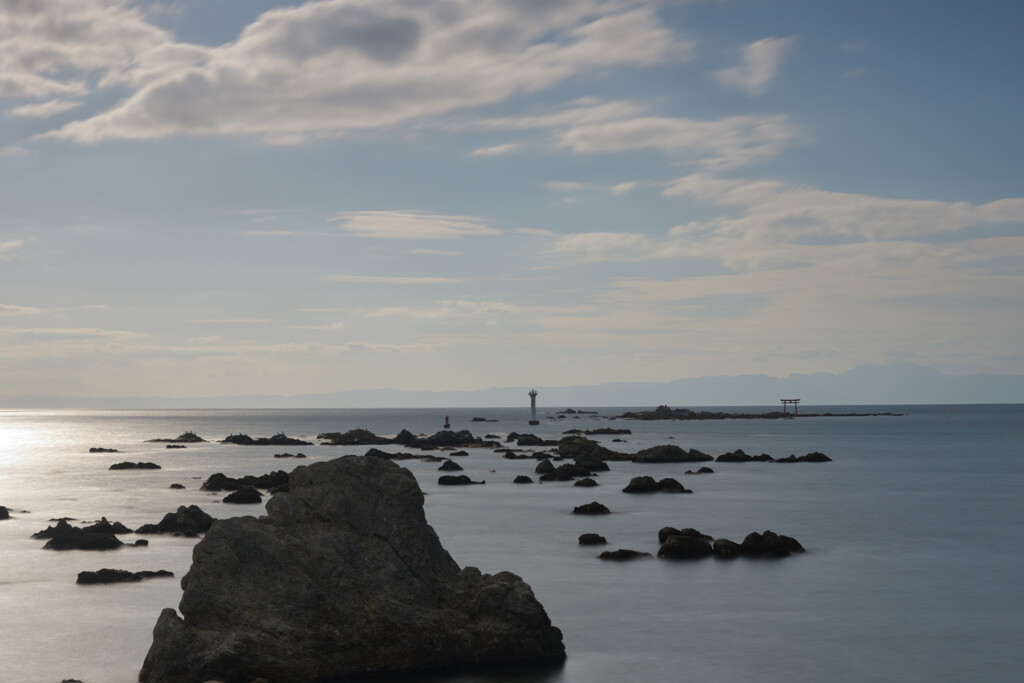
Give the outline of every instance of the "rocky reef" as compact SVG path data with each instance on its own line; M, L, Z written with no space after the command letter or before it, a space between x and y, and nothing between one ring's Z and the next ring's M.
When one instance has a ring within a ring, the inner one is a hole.
M489 576L472 567L459 569L425 519L422 493L412 473L385 459L348 456L295 469L287 491L269 500L265 518L239 517L216 521L194 549L192 567L182 581L181 616L166 608L155 625L153 642L139 676L142 683L198 683L211 680L250 681L259 678L309 683L382 673L471 667L488 664L561 661L565 655L561 632L554 627L528 585L508 571Z

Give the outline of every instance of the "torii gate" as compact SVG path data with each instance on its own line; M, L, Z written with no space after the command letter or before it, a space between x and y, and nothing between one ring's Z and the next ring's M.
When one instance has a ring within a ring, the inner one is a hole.
M787 405L792 404L794 408L794 415L798 415L798 405L801 399L780 399L783 406L783 410L784 414L787 413Z

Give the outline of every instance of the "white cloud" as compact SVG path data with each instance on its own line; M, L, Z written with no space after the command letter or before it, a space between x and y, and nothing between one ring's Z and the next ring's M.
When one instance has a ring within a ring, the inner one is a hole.
M547 189L558 192L574 192L586 189L588 187L585 183L573 181L549 181L544 183L544 185Z
M11 315L32 315L41 313L43 311L37 308L6 304L0 304L0 316Z
M105 44L98 37L120 30L108 39L119 49L91 56L84 48L61 57L59 65L72 71L104 70L104 84L129 83L139 89L111 109L48 134L90 143L113 138L149 139L175 135L255 135L275 143L291 143L358 130L378 129L505 100L514 95L546 89L590 68L613 66L644 66L687 57L689 44L676 38L647 3L625 0L568 0L548 3L496 0L321 0L264 12L232 42L212 49L173 43L167 34L148 24L123 0L87 0L92 15L76 11L75 16L92 16L97 27L81 39L94 49ZM34 96L65 94L71 82L60 82L51 89L35 86ZM50 13L79 0L48 0ZM50 61L27 70L26 76L41 77Z
M789 147L804 142L804 135L785 115L761 116L741 115L712 120L702 120L652 115L643 104L622 100L607 102L587 98L573 103L559 111L533 116L515 116L476 121L471 126L488 130L515 129L546 129L551 131L557 147L581 154L612 153L641 149L651 149L685 157L708 169L724 169L737 167L775 157Z
M41 103L24 105L11 110L12 115L29 118L47 118L78 107L80 103L75 101L63 100L51 100Z
M627 194L631 192L637 187L639 183L635 181L629 182L622 182L610 188L610 192L614 195L619 196Z
M20 240L10 240L1 242L0 243L0 259L10 259L16 251L24 247L24 241Z
M391 239L451 239L465 237L500 235L502 231L490 226L480 217L447 215L421 211L359 211L336 214L331 220L338 223L339 229L364 237Z
M648 237L639 234L616 232L596 232L562 236L553 241L552 249L557 253L571 255L581 260L594 261L619 261L650 258L655 245Z
M503 155L515 152L519 150L520 146L518 143L508 143L494 146L475 149L471 154L473 156L496 156Z
M465 280L460 278L440 277L382 276L338 275L331 275L322 277L323 281L353 283L399 285L424 285L457 283Z
M778 38L773 36L748 44L741 49L740 63L735 66L722 69L716 72L719 82L727 86L742 90L752 96L764 94L777 76L781 65L796 41L795 37Z

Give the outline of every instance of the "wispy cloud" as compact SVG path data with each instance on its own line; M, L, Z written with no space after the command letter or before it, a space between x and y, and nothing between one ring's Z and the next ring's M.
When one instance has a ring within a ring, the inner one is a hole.
M773 36L748 44L741 49L740 60L738 65L722 69L716 72L717 79L724 85L742 90L752 96L764 94L778 75L781 66L796 41L796 37L777 38Z
M42 309L30 307L6 304L0 304L0 316L31 315L42 313Z
M504 144L480 148L475 149L471 154L473 156L496 156L508 154L518 151L520 149L521 145L517 143L507 143Z
M76 101L60 100L51 100L42 103L25 105L11 109L11 114L16 116L28 118L47 118L78 107L80 103Z
M544 183L544 185L547 189L558 192L574 192L583 190L588 187L586 183L573 181L549 181Z
M447 284L463 282L463 278L437 277L387 276L345 275L327 275L321 280L333 282L396 285L420 285Z
M25 240L10 240L0 242L0 260L10 259L18 249L19 250L25 246Z
M468 318L501 314L515 314L523 311L519 306L500 302L481 302L462 300L453 300L449 301L438 301L431 305L416 307L409 306L397 307L384 307L372 309L358 309L354 312L371 317L401 317L421 319L435 319Z
M760 116L742 115L706 120L653 115L645 105L627 100L603 101L588 98L571 103L560 110L539 115L515 116L475 121L468 126L488 130L515 129L541 129L550 131L556 146L580 154L614 153L643 149L657 150L695 162L709 169L733 168L774 157L791 146L805 142L805 135L784 115Z
M637 187L639 183L635 181L630 181L617 184L611 187L610 191L613 195L620 196L630 193Z
M337 214L331 220L337 223L340 229L364 237L391 239L451 239L465 237L499 235L502 231L492 227L482 218L470 216L447 215L421 211L358 211Z

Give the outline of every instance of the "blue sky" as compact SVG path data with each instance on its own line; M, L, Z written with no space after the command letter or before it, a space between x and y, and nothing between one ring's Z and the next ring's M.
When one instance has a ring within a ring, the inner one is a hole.
M842 372L858 365L907 361L953 373L1024 373L1024 179L1022 2L739 0L386 0L262 1L0 0L0 395L168 396L317 393L359 388L460 389L530 385L558 386L753 373Z

